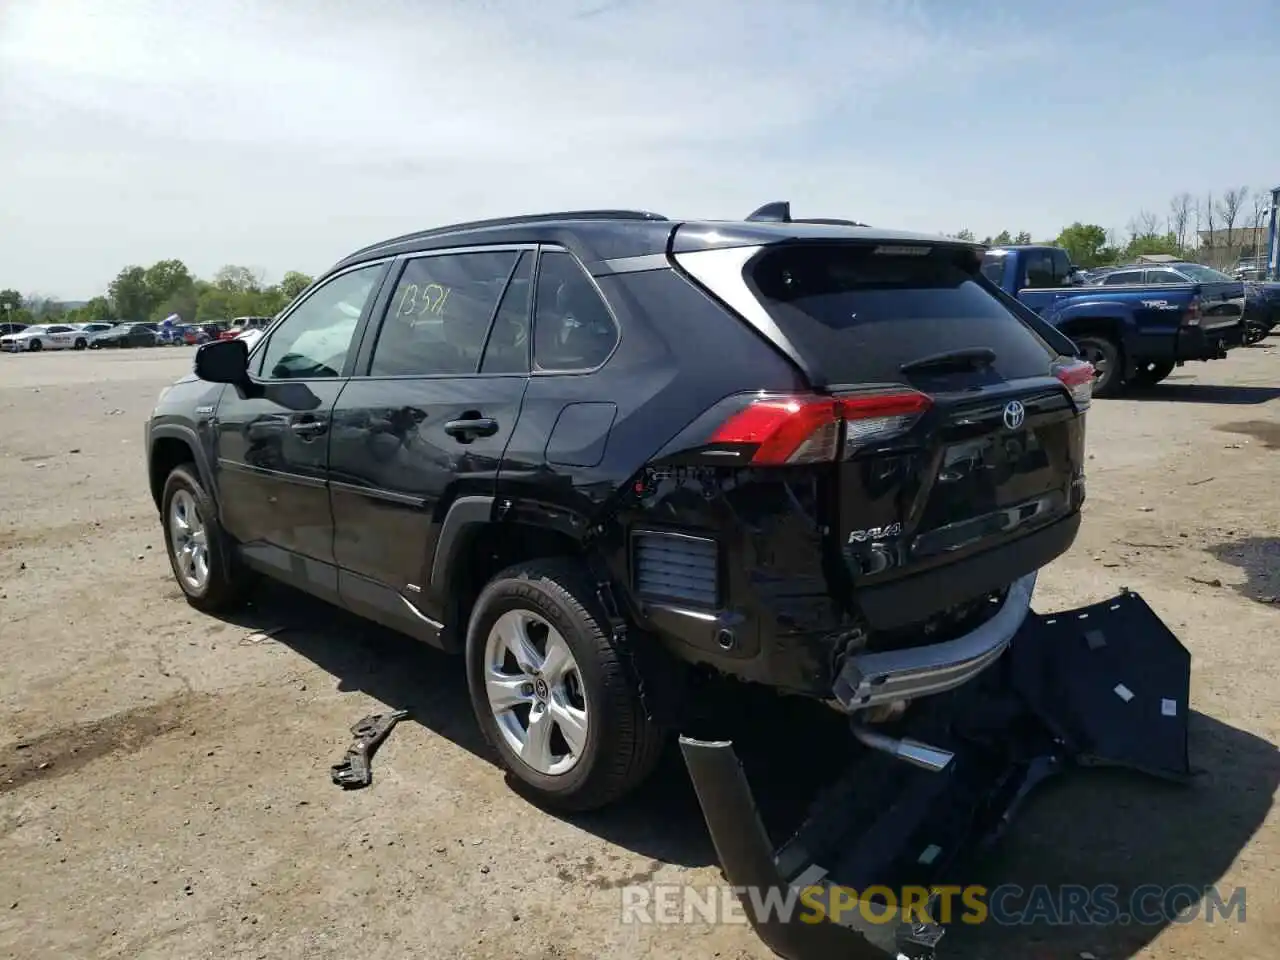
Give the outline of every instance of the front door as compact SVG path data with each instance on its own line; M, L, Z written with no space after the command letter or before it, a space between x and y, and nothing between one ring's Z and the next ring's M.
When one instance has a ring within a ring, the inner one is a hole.
M357 333L387 265L379 262L336 275L301 301L257 347L250 358L251 388L227 387L219 402L214 422L221 521L225 530L240 544L246 560L300 586L321 593L336 593L336 576L333 570L333 523L327 487L330 414L354 358Z
M504 454L519 414L528 374L530 295L534 251L513 248L416 256L405 261L376 336L366 336L358 371L346 384L335 406L330 451L331 498L335 527L335 553L343 602L362 614L433 641L446 614L443 595L431 585L431 563L447 510L463 497L478 510L492 502Z

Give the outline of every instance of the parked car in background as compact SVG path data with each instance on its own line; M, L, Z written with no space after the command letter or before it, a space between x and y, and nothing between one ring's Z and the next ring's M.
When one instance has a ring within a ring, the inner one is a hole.
M1151 386L1163 380L1174 368L1187 362L1219 359L1244 342L1245 285L1203 265L1180 262L1132 265L1108 271L1088 285L1066 285L1073 268L1066 250L1054 246L1024 245L988 249L984 257L982 274L1011 297L1076 342L1084 359L1094 365L1097 379L1093 387L1097 396L1114 396L1128 385Z
M0 325L0 337L21 332L29 325L18 322L2 322Z
M250 352L265 333L265 327L253 327L241 331L235 338L244 341L247 345Z
M91 349L151 346L157 345L157 324L149 322L119 324L92 337L88 344Z
M1246 294L1245 313L1246 330L1245 342L1250 344L1259 342L1271 333L1280 323L1280 282L1251 282L1245 281Z
M1266 258L1258 257L1256 258L1248 258L1239 260L1228 272L1232 278L1249 281L1260 281L1265 279L1266 271Z
M37 352L48 349L83 349L91 338L83 334L70 324L30 325L18 332L0 336L0 349L9 352Z
M220 337L223 332L229 328L225 321L206 321L188 325L183 334L183 342L188 345L198 345Z
M179 346L185 344L185 334L190 326L186 324L161 325L157 330L156 337L156 345Z
M106 330L112 329L114 325L110 323L103 322L74 323L72 326L88 337Z
M235 339L245 330L266 328L272 321L272 317L242 317L234 318L227 329L217 339Z

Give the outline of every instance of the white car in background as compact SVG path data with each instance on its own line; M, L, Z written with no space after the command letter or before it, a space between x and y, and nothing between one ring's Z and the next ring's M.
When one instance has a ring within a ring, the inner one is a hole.
M256 344L262 338L265 328L261 327L250 327L237 334L234 338L244 341L249 352L252 352Z
M30 326L19 332L0 337L0 350L7 352L36 352L47 349L83 349L87 346L88 334L69 324L39 324Z

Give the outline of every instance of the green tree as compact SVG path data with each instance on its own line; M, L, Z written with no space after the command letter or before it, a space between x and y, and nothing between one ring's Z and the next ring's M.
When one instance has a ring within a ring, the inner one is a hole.
M1016 244L1031 244L1031 234L1027 231L1020 231L1015 237L1013 242Z
M280 292L288 302L292 302L302 291L312 283L312 277L297 271L288 271L284 275L279 285ZM962 231L961 234L968 233L968 231ZM968 238L972 238L971 232Z
M973 232L967 228L965 228L954 234L955 239L971 242L975 241L975 236Z
M1147 234L1133 237L1126 246L1124 252L1124 259L1131 260L1143 255L1164 254L1168 255L1181 256L1182 252L1178 246L1176 236L1172 231L1163 235Z
M108 294L115 315L122 321L138 321L147 319L150 315L153 303L147 282L146 271L142 266L126 266L109 285Z
M13 289L0 290L0 313L13 313L24 308L24 299L20 291Z
M194 282L192 276L184 263L177 259L166 259L155 263L145 271L145 282L152 304L159 304L178 293L192 287Z
M1006 246L1013 242L1010 234L1007 230L1003 230L989 241L989 245L994 246Z
M1103 255L1107 240L1106 230L1097 224L1084 224L1078 221L1062 230L1054 242L1058 246L1066 249L1073 263L1086 269L1094 267L1106 262Z
M219 269L215 275L214 285L221 289L232 292L256 292L262 290L262 280L259 272L248 267L235 265L226 265Z

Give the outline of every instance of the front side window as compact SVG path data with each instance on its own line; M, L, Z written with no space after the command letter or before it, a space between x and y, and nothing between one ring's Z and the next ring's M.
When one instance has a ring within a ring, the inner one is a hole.
M498 250L419 257L407 262L392 296L372 356L369 376L465 376L477 373L492 319L518 261L519 251Z
M318 288L291 312L272 334L261 353L260 376L269 379L299 379L332 378L340 376L353 344L354 334L364 309L384 268L384 264L374 264L339 275Z
M539 260L534 321L534 362L538 369L548 371L588 370L600 366L609 357L618 341L618 329L610 312L590 278L571 254L561 251L546 251Z

